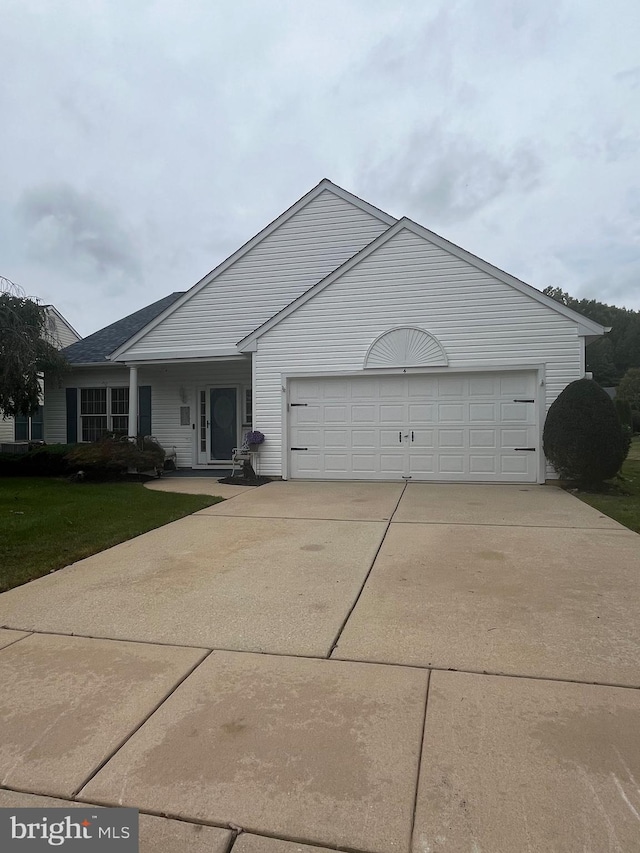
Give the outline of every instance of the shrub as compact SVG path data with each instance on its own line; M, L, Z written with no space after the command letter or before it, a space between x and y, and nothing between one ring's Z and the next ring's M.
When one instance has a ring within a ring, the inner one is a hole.
M569 384L550 407L544 427L543 438L544 453L562 478L584 485L597 485L617 474L625 458L625 441L621 424L614 405L607 393L591 379L580 379Z
M131 469L138 471L146 471L163 467L165 452L157 443L149 439L135 443L125 439L116 439L112 437L106 437L96 442L76 445L66 458L71 470L84 472L86 476L92 479L107 479L124 475Z
M63 476L71 472L66 456L76 445L58 444L44 445L33 450L21 457L21 467L26 476Z
M640 433L640 411L632 410L632 429L633 433Z
M63 476L69 473L70 469L65 457L75 445L55 444L39 446L23 454L0 454L0 475L7 476Z

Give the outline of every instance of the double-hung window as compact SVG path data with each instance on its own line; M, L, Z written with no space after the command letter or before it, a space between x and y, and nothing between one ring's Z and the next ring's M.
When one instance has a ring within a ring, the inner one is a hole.
M15 416L15 441L25 440L30 441L44 440L43 406L38 406L34 412L29 416L19 415Z
M129 390L127 386L117 388L80 388L80 405L81 439L84 443L98 440L109 432L125 436L128 432Z

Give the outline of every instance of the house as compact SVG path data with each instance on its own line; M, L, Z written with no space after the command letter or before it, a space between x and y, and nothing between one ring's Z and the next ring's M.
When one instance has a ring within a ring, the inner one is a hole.
M405 217L398 220L325 179L188 291L175 293L65 349L74 367L63 388L48 390L45 434L48 442L90 441L108 429L155 435L164 446L175 446L179 468L224 468L248 427L259 429L267 436L260 452L260 473L285 478L512 482L542 482L553 473L543 458L541 437L546 410L564 387L585 374L585 343L606 329Z
M40 405L36 411L30 416L23 416L0 418L0 445L13 445L17 443L33 441L42 441L44 437L44 405ZM80 340L80 336L76 331L53 305L45 305L44 307L48 338L58 349L62 349Z

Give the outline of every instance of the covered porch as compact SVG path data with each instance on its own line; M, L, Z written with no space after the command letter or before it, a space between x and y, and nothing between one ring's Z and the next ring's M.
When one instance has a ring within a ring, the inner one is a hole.
M128 372L128 433L130 437L139 436L141 423L150 424L149 432L167 449L175 448L177 467L205 470L225 470L230 468L233 449L241 445L245 434L252 429L253 413L252 382L252 354L188 361L184 360L161 363L130 363L126 365ZM140 411L141 404L149 407L148 415Z

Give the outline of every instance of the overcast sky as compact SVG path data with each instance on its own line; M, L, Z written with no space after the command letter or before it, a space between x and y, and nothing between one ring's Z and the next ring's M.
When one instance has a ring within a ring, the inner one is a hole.
M640 6L637 0L273 0L157 0L0 0L0 88L1 142L0 271L30 294L56 305L81 334L87 334L175 290L186 290L325 176L397 217L405 215L539 288L554 284L573 294L640 309Z

